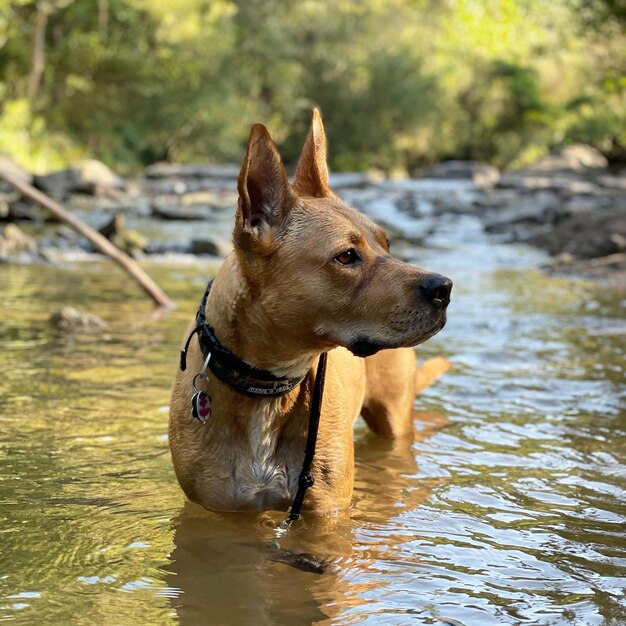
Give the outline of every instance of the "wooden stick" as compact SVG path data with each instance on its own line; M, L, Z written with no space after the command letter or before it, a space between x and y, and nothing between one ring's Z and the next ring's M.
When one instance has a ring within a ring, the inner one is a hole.
M48 210L61 221L67 224L75 231L89 240L97 249L120 265L143 289L154 301L159 307L174 308L175 304L132 258L98 232L74 216L61 205L31 185L5 172L0 171L0 178L31 200Z

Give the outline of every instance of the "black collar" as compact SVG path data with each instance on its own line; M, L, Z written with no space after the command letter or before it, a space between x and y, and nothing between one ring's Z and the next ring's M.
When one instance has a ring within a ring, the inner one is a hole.
M208 366L216 377L243 395L254 397L276 397L286 394L295 388L304 380L306 373L302 377L292 378L279 378L270 371L253 367L239 358L219 342L212 327L207 324L206 317L206 303L214 280L210 280L201 301L196 317L196 326L189 336L184 348L181 352L180 365L182 371L186 370L186 359L188 347L193 336L198 333L200 347L204 358L211 354Z
M276 397L289 392L302 382L306 375L299 378L279 378L270 372L250 366L220 344L215 335L213 330L206 322L205 314L207 301L213 280L210 280L201 301L196 317L196 327L191 333L181 353L180 366L183 372L186 368L186 356L191 339L195 334L199 334L199 342L203 354L215 376L244 395L256 397ZM287 526L299 519L307 490L314 484L314 478L311 471L315 450L321 412L327 361L327 352L320 354L313 388L303 465L299 476L297 491L285 521Z

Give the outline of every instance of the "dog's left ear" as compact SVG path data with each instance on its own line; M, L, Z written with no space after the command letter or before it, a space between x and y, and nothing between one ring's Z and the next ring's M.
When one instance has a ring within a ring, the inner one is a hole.
M235 229L235 236L242 244L244 239L260 239L267 230L279 226L283 221L295 203L295 198L290 186L278 151L267 129L261 124L254 124L249 137L247 148L238 179L239 201Z
M312 124L304 146L297 166L292 185L297 194L312 197L326 197L332 195L328 182L329 177L327 165L327 142L319 110L315 108L313 112Z

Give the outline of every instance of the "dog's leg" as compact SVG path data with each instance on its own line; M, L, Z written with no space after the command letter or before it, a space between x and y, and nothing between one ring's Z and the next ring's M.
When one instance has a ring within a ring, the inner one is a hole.
M422 366L416 369L414 351L410 347L392 350L384 350L365 360L367 381L365 397L362 409L362 415L371 430L381 436L395 438L413 432L413 402L416 394L428 386L437 378L450 368L451 364L447 359L440 357L427 360Z

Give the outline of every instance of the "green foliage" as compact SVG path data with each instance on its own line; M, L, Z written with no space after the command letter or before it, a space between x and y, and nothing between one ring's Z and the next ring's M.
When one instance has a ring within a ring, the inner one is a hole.
M53 0L0 0L0 148L35 170L49 169L82 156L94 156L126 172L158 159L239 161L251 122L262 121L270 128L287 162L296 160L314 104L322 108L332 145L331 164L335 169L410 168L445 157L475 158L506 166L519 165L566 141L586 141L613 155L626 151L626 41L619 4L609 0L457 0L453 3L430 0L300 0ZM44 36L41 77L37 80L33 53L38 25Z
M541 93L538 74L535 69L497 60L488 64L475 74L474 79L458 96L460 115L466 118L459 131L457 149L463 157L478 160L490 160L501 166L520 165L525 161L524 154L528 152L531 159L536 157L536 150L527 151L530 145L550 145L560 112L559 108L548 103Z
M35 171L58 168L69 162L76 161L84 156L83 150L70 140L68 134L57 132L49 132L44 117L32 114L29 103L25 98L5 101L0 122L0 153L8 154L18 161L28 165Z

